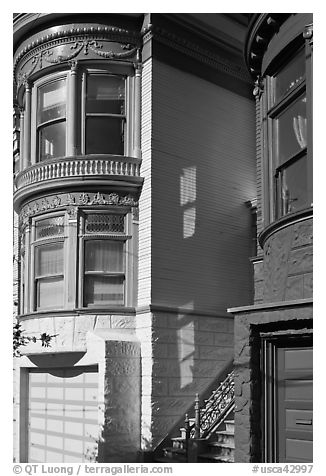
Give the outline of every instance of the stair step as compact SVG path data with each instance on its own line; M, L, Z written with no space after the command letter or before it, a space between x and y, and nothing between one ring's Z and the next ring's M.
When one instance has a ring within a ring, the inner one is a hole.
M234 432L229 430L220 430L222 431L218 431L214 432L218 435L221 434L221 435L234 436Z
M224 448L235 449L235 446L233 442L231 443L224 443L216 441L208 441L207 443L209 447L219 447Z
M226 427L226 431L233 431L234 433L234 429L235 423L234 425L234 420L225 420L224 422Z
M182 448L168 447L169 448L164 448L163 450L165 454L168 453L170 453L180 455L184 455L186 454L186 450Z

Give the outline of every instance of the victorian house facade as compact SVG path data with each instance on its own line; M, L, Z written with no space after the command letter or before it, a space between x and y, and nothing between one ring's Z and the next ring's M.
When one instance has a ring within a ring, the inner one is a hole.
M287 461L312 461L311 357L312 353L312 165L311 102L312 15L299 14L27 14L14 15L14 44L15 174L14 206L18 227L18 319L28 337L45 332L52 337L50 348L30 342L15 361L15 460L22 462L124 462L178 460L218 462ZM213 441L217 429L227 424L233 428L232 441L221 443L218 453L208 454L204 446ZM180 439L174 437L196 399L195 426L188 421ZM219 415L204 408L206 398L214 403ZM201 425L209 412L209 434Z

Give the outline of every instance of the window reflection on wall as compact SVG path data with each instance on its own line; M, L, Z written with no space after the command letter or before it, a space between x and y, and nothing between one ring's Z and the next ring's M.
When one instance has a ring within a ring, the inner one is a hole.
M192 166L183 169L182 175L180 177L180 204L183 209L183 238L188 238L194 235L195 231L196 221L196 208L195 204L196 200L196 167Z

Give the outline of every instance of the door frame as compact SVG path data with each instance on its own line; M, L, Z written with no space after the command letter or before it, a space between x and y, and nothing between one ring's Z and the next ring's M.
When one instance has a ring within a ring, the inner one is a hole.
M312 329L299 329L297 330L288 330L269 332L260 332L261 350L261 358L262 394L261 408L262 422L262 435L263 439L262 452L262 461L269 463L276 463L278 451L278 436L277 395L277 386L276 382L277 372L277 364L276 357L277 349L286 345L302 347L303 346L312 346Z

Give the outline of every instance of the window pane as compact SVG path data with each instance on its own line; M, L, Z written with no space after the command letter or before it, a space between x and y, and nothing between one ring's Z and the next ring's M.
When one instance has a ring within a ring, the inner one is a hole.
M307 158L304 156L284 169L280 174L281 188L281 199L282 207L281 214L284 215L299 210L308 206L307 199L308 199L307 190Z
M288 107L285 111L281 113L275 121L276 133L276 141L278 161L278 165L280 165L307 146L307 131L306 108L306 97L301 96Z
M86 219L85 230L86 233L123 233L125 229L124 224L124 219L125 219L124 215L118 214L89 214Z
M45 238L58 235L64 235L64 216L59 216L36 221L36 239Z
M107 276L96 276L86 275L84 283L84 305L86 306L90 304L101 304L124 305L124 276L117 276L113 277Z
M86 113L101 113L120 114L124 114L125 83L124 78L105 75L91 75L88 77L87 88L86 109Z
M86 122L86 154L106 154L104 153L122 155L124 154L123 131L124 122L122 119L114 117L87 117Z
M66 127L65 122L57 122L59 123L50 124L39 129L38 133L39 135L39 160L41 161L57 157L61 157L65 156Z
M278 73L276 77L275 100L278 101L284 95L305 78L305 57L304 50L301 50L299 54L293 58L290 62L288 62L284 68Z
M85 241L85 271L114 272L124 272L123 253L124 243L120 241L98 240Z
M50 308L63 308L63 296L64 292L63 287L63 277L54 277L52 278L42 278L37 281L37 308L45 309Z
M66 115L66 85L65 78L45 85L39 88L38 95L38 102L37 125L47 121L54 120L65 117Z
M60 274L63 274L64 265L63 260L63 243L53 243L35 247L35 277L44 276L48 276Z

